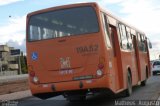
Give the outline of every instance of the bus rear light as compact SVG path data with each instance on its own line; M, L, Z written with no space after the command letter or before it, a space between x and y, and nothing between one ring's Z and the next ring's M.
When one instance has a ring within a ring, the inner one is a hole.
M104 64L98 64L98 69L103 69L104 68Z
M103 57L99 57L99 60L98 69L103 69L104 67L105 62L105 58Z
M37 76L34 76L32 80L33 80L33 82L37 84L38 82L39 84L39 80Z
M99 69L98 69L96 73L98 77L99 76L102 76L103 75L103 71Z
M34 77L35 76L35 72L34 71L30 71L29 73L30 77Z

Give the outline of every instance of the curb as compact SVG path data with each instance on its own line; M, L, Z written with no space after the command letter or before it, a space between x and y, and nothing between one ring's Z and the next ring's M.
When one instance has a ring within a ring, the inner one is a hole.
M28 80L28 74L21 74L23 75L18 75L8 76L4 76L2 77L1 75L0 80L0 84L11 82L15 81L24 80Z

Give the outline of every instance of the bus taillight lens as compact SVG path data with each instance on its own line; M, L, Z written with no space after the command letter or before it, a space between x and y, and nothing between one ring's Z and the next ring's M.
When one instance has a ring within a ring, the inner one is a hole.
M35 72L34 71L30 71L32 72L29 72L30 77L34 77L35 76Z
M101 77L103 75L103 71L104 67L105 59L104 57L99 57L99 59L98 70L96 72L97 77Z
M37 76L34 76L33 79L34 84L35 83L39 83L39 80Z
M99 69L97 71L97 76L102 76L103 75L103 71Z
M34 84L38 84L39 82L39 80L34 71L30 71L29 76L30 74L31 82L33 82Z
M103 69L104 67L105 62L105 58L102 56L98 58L100 59L99 60L98 69Z
M104 68L104 64L98 64L98 69L103 69Z

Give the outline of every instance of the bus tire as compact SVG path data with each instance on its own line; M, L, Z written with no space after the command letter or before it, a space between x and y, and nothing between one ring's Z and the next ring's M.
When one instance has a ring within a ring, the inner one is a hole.
M146 80L145 80L141 82L141 86L146 86Z
M132 78L130 73L128 71L127 78L127 89L126 89L125 93L127 97L131 95L132 93Z
M146 84L148 76L148 71L146 67L146 79L145 80L141 82L141 86L146 86Z

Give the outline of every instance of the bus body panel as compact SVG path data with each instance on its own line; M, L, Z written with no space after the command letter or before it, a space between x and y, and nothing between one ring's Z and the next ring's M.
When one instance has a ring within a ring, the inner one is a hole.
M98 79L83 80L79 81L72 81L66 82L56 83L40 84L36 85L32 83L30 83L31 91L33 95L37 94L46 93L51 92L49 93L57 92L61 92L62 95L64 93L62 92L72 91L81 90L79 89L83 90L94 89L109 88L109 82L110 76L108 75L104 75L104 76ZM82 88L79 87L80 82L83 83L84 87ZM53 91L52 87L54 84L55 89Z
M123 59L122 58L123 63L122 61L123 65L124 75L128 74L127 73L128 69L130 69L132 76L132 84L135 85L138 83L138 70L136 69L136 65L135 67L136 62L134 58L135 58L132 52L126 52L122 51L122 55ZM125 78L127 76L123 77Z
M86 75L95 76L98 68L99 58L102 55L101 50L102 52L101 45L103 45L99 42L101 42L100 37L98 34L94 34L90 35L86 35L77 37L70 38L62 38L63 41L65 39L65 42L58 42L62 39L52 40L48 40L37 43L33 44L28 44L28 49L29 47L30 54L28 54L29 58L29 64L33 65L34 70L40 81L40 83L48 83L66 81L71 81L75 77L85 76ZM37 52L38 56L38 60L33 60L32 58L32 54L33 52ZM64 62L68 61L67 62L69 63L62 63ZM66 66L62 66L64 65L68 65L68 67Z

